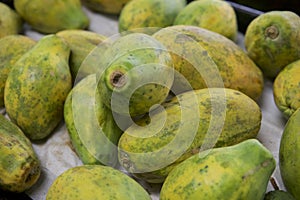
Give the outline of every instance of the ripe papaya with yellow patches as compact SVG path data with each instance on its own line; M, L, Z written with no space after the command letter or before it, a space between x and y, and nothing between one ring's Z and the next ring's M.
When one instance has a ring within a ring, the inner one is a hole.
M3 36L18 34L21 32L23 24L23 20L22 20L20 15L14 10L7 5L1 2L0 3L0 14L1 12L0 19L0 38L5 37Z
M120 14L121 11L127 2L129 2L129 0L82 0L83 5L94 11L102 13L111 14L115 15Z

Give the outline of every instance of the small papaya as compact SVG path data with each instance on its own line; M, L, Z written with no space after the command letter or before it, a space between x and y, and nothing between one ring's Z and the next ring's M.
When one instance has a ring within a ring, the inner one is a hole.
M109 14L118 15L129 0L82 0L83 5L84 5L90 9L97 12Z
M0 19L0 38L5 37L3 36L18 34L21 32L23 25L23 21L20 15L13 9L7 5L2 2L0 2L0 14L1 12Z

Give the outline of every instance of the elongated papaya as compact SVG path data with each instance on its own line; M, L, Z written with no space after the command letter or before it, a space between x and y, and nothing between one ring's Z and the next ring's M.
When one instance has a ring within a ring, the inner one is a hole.
M119 161L124 168L135 175L149 182L162 182L171 170L182 161L201 150L216 147L220 147L232 145L238 143L247 139L256 137L260 128L261 122L261 111L256 102L246 95L236 90L224 88L208 88L186 92L178 95L169 101L163 104L164 111L155 111L144 117L128 128L122 135L119 141Z
M269 180L276 166L276 162L271 152L256 139L250 139L232 146L220 148L216 148L204 151L191 157L180 164L170 173L163 185L161 190L160 197L161 200L180 200L184 199L193 200L207 199L216 200L255 200L263 200Z
M150 196L144 188L132 178L120 171L111 167L98 165L84 165L71 168L67 170L57 177L50 187L47 193L46 200L65 200L100 199L129 200L151 200Z
M72 86L72 79L68 64L70 52L70 50L66 43L57 36L53 35L48 35L40 39L37 44L20 58L17 62L13 64L12 68L6 80L4 96L4 102L7 113L11 120L19 126L26 136L33 140L38 140L43 139L50 135L57 126L63 120L63 104Z
M30 141L18 127L2 115L0 115L0 175L0 187L1 189L13 192L22 192L30 188L36 183L40 176L41 170L40 166L40 162L36 154L33 149Z
M117 146L118 140L122 132L116 124L113 117L111 110L99 101L95 102L95 98L99 94L96 89L96 75L92 74L83 79L78 84L73 87L66 100L64 107L64 118L72 144L81 161L85 164L102 164L112 166L116 166L118 161L117 156Z

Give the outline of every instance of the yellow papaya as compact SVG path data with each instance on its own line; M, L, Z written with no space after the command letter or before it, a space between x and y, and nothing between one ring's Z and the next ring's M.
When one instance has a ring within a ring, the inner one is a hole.
M1 2L0 3L0 14L1 12L0 19L0 38L5 37L3 36L18 34L21 32L23 26L23 22L19 14L14 10L7 5Z

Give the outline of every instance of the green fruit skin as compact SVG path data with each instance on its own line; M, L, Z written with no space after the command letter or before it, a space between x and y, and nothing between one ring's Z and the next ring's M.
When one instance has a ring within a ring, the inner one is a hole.
M133 31L144 32L150 34L154 32L159 28L166 27L172 25L177 15L186 5L186 0L132 0L125 5L120 14L119 19L119 32L121 33L127 31ZM155 28L148 30L142 28Z
M296 14L290 11L270 11L261 15L256 18L249 24L245 33L245 38L244 43L249 56L261 69L266 77L271 79L275 78L280 71L287 65L292 62L300 59L300 48L299 50L300 36L299 32L300 30L300 17Z
M0 19L0 38L4 37L8 35L13 35L21 33L23 22L20 16L16 11L12 9L7 5L1 2L0 3L0 14L1 12Z
M272 190L274 191L270 191L265 194L264 200L295 200L295 199L289 192L281 190Z
M201 27L218 33L234 41L235 41L237 36L238 30L237 20L235 12L233 8L230 4L225 1L219 0L203 0L199 1L193 1L190 3L183 9L179 12L174 21L173 25L192 25Z
M63 118L63 104L72 86L72 81L68 63L70 51L69 47L58 37L54 35L48 35L40 39L37 44L19 59L13 66L7 78L4 95L4 100L6 111L12 121L20 127L27 137L28 137L32 140L38 140L43 139L50 135Z
M198 154L191 157L180 164L170 173L163 185L160 194L160 200L177 200L182 199L197 200L201 199L236 200L244 199L245 200L262 200L266 191L269 179L276 166L276 162L271 152L255 139L251 139L229 147L217 148L203 151Z
M164 47L160 43L150 36L142 33L133 33L121 37L113 43L103 56L103 64L104 70L97 72L97 79L98 83L97 87L100 94L100 97L105 104L107 106L117 113L128 116L128 115L135 116L147 113L153 105L162 103L168 95L173 81L173 63L170 55Z
M30 141L18 127L2 115L0 115L0 175L0 189L12 192L23 192L31 187L36 183L40 176L41 171L40 166L40 162L36 154L33 149Z
M57 32L56 35L64 39L66 43L67 43L71 50L70 61L69 60L70 70L72 75L73 83L78 78L77 75L81 77L82 78L87 75L89 74L96 73L97 71L97 65L90 65L90 69L80 69L81 65L90 52L106 39L106 37L100 34L93 32L85 30L73 29L72 30L68 29L69 30L65 30ZM78 75L78 71L80 74Z
M24 54L33 47L36 43L35 41L30 38L26 36L20 35L9 35L0 39L0 107L4 107L4 94L5 82L13 64Z
M285 126L281 139L279 151L279 164L281 176L284 184L288 192L294 196L296 200L300 200L300 193L299 189L300 181L300 174L299 170L300 166L300 160L299 156L300 148L300 122L299 124L300 118L300 111L298 108L291 116Z
M129 2L129 0L82 0L83 5L84 5L90 9L97 12L111 14L116 15L120 14L121 11L127 2Z
M49 189L45 200L78 200L87 199L100 200L104 199L125 200L131 200L135 199L140 200L151 200L150 196L142 186L138 184L135 180L131 178L122 172L116 169L107 166L95 165L84 165L71 168L64 172L59 176L56 179L52 184Z
M102 103L98 101L95 105L95 96L99 95L96 91L96 75L92 74L81 80L78 84L74 86L72 90L69 94L64 105L64 118L72 144L81 161L85 164L103 164L111 166L116 166L118 160L117 157L117 143L122 132L116 124L113 117L111 110Z
M196 153L201 149L216 147L220 147L232 145L257 136L261 123L261 111L257 103L244 94L236 90L220 88L211 88L187 92L178 95L168 102L163 105L166 112L158 112L152 115L152 118L144 117L136 122L139 126L133 125L126 130L122 135L119 141L119 162L124 168L138 177L149 182L159 183L164 181L169 172L181 162ZM166 121L164 121L165 113L167 114ZM162 126L159 122L164 122Z
M183 82L180 77L175 77L173 88L179 88L179 90L185 91L193 89L200 89L208 87L222 87L234 89L241 91L255 100L258 100L262 93L264 85L263 75L261 71L256 65L239 46L227 38L219 34L200 27L185 25L177 25L164 28L154 34L153 37L162 43L170 52L174 61L174 69L180 73L184 78ZM187 80L190 85L186 85Z
M273 86L273 94L275 102L276 105L286 118L289 118L299 107L300 109L300 93L299 89L300 81L300 60L297 60L287 65L277 76L274 81Z
M14 0L14 6L17 12L22 18L36 30L42 33L47 34L55 33L62 30L67 29L86 29L89 25L89 19L87 15L83 12L82 7L80 0L63 0L65 1L57 0L48 1L32 0Z

